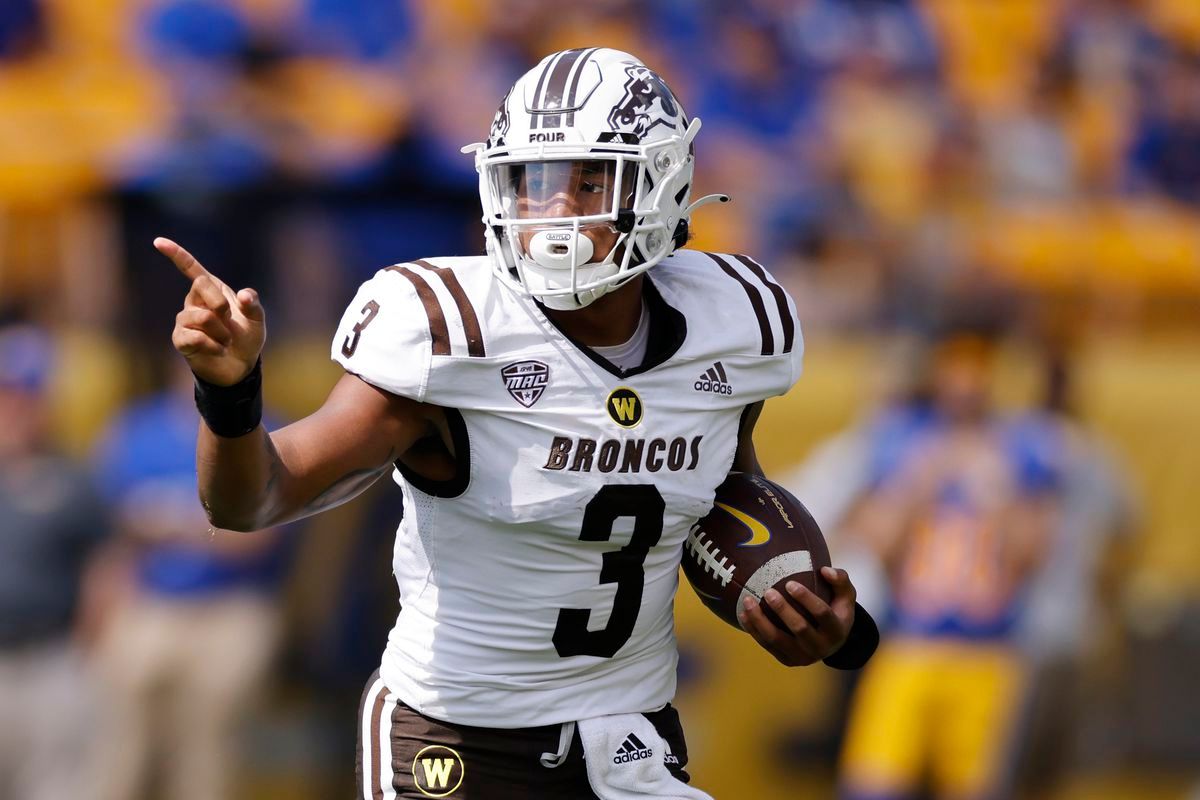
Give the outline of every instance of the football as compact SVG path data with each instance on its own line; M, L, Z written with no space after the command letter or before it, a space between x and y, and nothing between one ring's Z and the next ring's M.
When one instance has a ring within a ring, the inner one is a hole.
M799 608L783 588L788 581L795 580L829 603L833 590L819 572L822 567L830 565L829 551L818 525L802 504L785 489L762 477L745 473L732 473L716 490L714 506L710 513L693 525L687 538L682 562L685 575L702 602L720 618L740 629L737 614L745 596L757 597L768 618L781 627L785 627L762 599L766 590L774 587Z

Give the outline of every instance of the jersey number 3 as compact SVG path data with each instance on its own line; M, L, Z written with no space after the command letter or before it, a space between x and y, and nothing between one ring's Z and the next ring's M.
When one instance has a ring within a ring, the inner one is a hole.
M366 316L352 327L352 333L347 335L342 345L341 350L344 356L348 358L353 356L358 346L360 336L363 331L374 319L380 310L380 305L374 300L370 300L361 310Z
M665 503L657 488L650 484L605 486L586 505L579 540L587 542L602 542L610 540L616 519L627 517L634 518L634 528L630 542L619 550L603 553L599 584L617 583L612 611L606 626L599 630L588 630L591 609L561 608L552 640L560 657L583 655L611 658L631 637L640 609L644 585L644 562L650 549L658 543L662 533Z

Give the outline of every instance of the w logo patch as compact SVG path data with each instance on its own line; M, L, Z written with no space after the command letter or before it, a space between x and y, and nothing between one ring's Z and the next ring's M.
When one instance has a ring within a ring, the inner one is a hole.
M507 390L512 397L527 408L531 407L543 394L548 384L549 374L549 367L542 362L530 360L511 363L501 369L501 376Z
M432 745L422 749L415 758L412 767L412 774L416 788L425 796L438 798L449 797L461 786L465 770L462 760L457 752L444 746Z

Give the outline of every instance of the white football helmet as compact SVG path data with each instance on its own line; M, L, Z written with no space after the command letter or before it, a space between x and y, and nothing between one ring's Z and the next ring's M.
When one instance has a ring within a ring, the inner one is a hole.
M663 259L686 241L691 210L710 200L729 200L717 194L688 206L693 179L693 140L701 125L698 118L690 121L663 79L630 54L607 48L583 48L550 54L515 83L499 106L487 142L465 146L462 152L475 154L488 255L499 278L556 310L580 309Z

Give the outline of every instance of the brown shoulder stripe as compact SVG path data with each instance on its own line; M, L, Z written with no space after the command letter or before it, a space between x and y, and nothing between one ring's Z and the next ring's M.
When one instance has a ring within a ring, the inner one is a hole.
M762 266L749 257L739 254L734 257L754 273L770 291L774 297L780 316L783 328L784 342L782 353L790 353L794 344L795 332L795 322L791 313L784 290L771 278Z
M387 270L397 272L407 278L413 285L424 307L428 320L433 355L451 355L451 349L449 335L446 320L439 301L433 290L425 280L403 265L393 265L386 268Z
M705 253L719 265L722 270L741 285L747 296L755 313L760 329L762 343L761 350L761 355L772 355L774 351L774 337L760 292L751 284L733 267L725 260L712 253Z
M448 268L436 266L423 259L418 259L412 263L438 275L452 296L461 318L468 345L468 355L472 357L485 357L485 350L480 323L473 307L466 293L454 272Z

